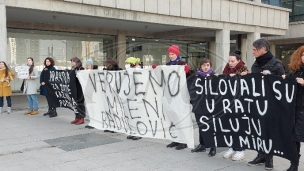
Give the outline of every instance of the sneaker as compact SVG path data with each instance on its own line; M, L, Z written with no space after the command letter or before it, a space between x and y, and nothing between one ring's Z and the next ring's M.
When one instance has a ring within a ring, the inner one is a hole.
M232 158L233 161L239 161L245 159L245 155L244 151L239 151L235 152L235 153Z
M223 156L223 158L228 159L233 157L231 156L234 156L236 152L232 149L234 148L229 148L227 152L226 150L226 152Z
M7 107L7 114L10 114L11 112L11 107ZM2 112L2 111L1 110L1 112Z

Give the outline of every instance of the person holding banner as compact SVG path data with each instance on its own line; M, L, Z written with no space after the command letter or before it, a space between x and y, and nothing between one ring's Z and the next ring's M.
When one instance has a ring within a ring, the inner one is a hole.
M76 75L76 80L77 96L77 110L75 113L75 119L70 123L77 125L84 124L84 119L86 115L84 99L84 97L81 85ZM76 74L81 70L84 70L83 66L82 68L82 63L80 59L76 57L75 57L71 59L72 71L76 72Z
M126 70L135 69L141 69L140 64L139 66L140 62L140 59L138 58L132 57L128 57L130 58L127 58L125 62L126 64L125 66ZM143 138L141 137L135 136L129 135L128 134L127 139L138 140Z
M177 45L173 45L168 48L168 53L170 60L170 61L165 64L168 65L184 65L184 69L187 77L190 76L190 68L187 63L181 60L180 54L180 50L178 46ZM174 148L177 150L181 150L187 148L187 144L175 142L172 142L165 147L170 148L176 147ZM154 66L153 68L155 68Z
M198 76L207 77L213 75L218 75L214 73L212 66L211 60L204 57L200 63L200 69L196 72L195 77L200 77ZM201 133L199 130L199 140L200 144L194 149L190 151L192 152L204 152L206 151L206 147ZM216 155L216 149L215 147L211 147L208 156L211 157L212 157Z
M301 142L304 142L304 95L303 97L304 91L304 46L299 47L292 55L291 54L289 67L292 73L288 76L294 78L295 78L298 84L296 94L296 98L295 119L295 124L293 132L293 141L296 143L298 155L298 160L295 162L291 162L291 164L287 171L298 171L299 161L301 156L300 154ZM282 77L285 78L285 75Z
M285 72L281 61L274 57L270 51L270 46L268 42L264 39L258 39L253 42L253 49L252 53L256 59L254 63L251 68L251 72L254 73L260 73L265 75L269 74L274 75L281 76L286 73ZM258 154L256 158L249 162L248 163L249 166L254 166L262 164L266 163L265 164L265 170L269 170L273 169L273 155L266 154L262 152L258 152Z
M104 66L103 70L112 71L117 71L122 70L118 65L116 60L110 58L104 61ZM103 131L106 132L115 133L114 131L106 130Z
M86 61L86 70L89 70L98 69L98 65L96 68L96 64L94 69L94 65L93 60L89 59ZM86 125L85 128L92 129L93 129L95 128L89 125Z
M23 93L28 95L27 96L27 97L29 105L29 109L25 114L37 115L38 113L38 101L36 93L37 93L36 80L39 76L38 73L38 69L34 66L34 62L33 58L29 57L27 59L27 66L29 66L29 74L28 78L24 80L24 86Z
M241 59L241 51L239 50L235 50L234 52L229 55L229 57L228 62L223 71L223 74L226 74L231 76L238 75L244 75L249 71L245 64ZM243 148L229 148L229 150L222 156L227 159L231 158L233 161L237 161L245 159L245 153Z
M7 114L10 114L11 112L11 107L12 105L11 100L12 90L10 86L10 82L13 81L14 77L15 76L13 72L9 69L4 61L1 61L0 64L0 114L2 113L3 103L3 97L6 97L7 103Z
M53 71L56 70L54 66L55 64L54 60L52 58L48 57L44 60L44 66L45 66L40 75L40 95L45 96L48 104L48 111L42 115L45 116L49 115L50 118L58 116L56 110L56 106L55 108L53 104L52 106L52 102L51 99L49 99L47 95L47 91L45 83L45 72L49 71Z

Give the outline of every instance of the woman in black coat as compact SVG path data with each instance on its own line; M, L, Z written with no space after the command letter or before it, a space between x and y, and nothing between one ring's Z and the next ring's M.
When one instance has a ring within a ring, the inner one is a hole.
M296 162L291 162L291 164L288 170L286 171L298 171L299 160L301 155L300 154L301 142L304 142L304 46L302 46L296 50L292 55L290 58L291 60L289 67L292 72L289 76L294 78L296 79L298 84L297 89L296 98L295 119L295 124L293 132L293 142L294 140L297 146L298 157L298 161Z
M56 107L53 106L51 101L52 100L48 98L47 93L45 82L45 78L44 76L46 71L52 71L56 70L54 66L55 64L54 60L52 58L48 57L44 60L44 64L45 68L42 71L40 75L40 95L42 95L46 97L48 105L48 111L43 115L45 116L49 115L49 117L55 117L57 116Z
M75 120L72 121L71 124L80 125L80 124L84 124L84 119L86 115L84 99L84 97L81 85L76 75L76 80L77 98L76 100L77 104L77 113L75 113ZM75 57L71 59L72 69L70 70L74 70L76 73L77 76L77 72L81 71L79 70L84 70L83 66L82 68L82 63L80 59L76 57Z

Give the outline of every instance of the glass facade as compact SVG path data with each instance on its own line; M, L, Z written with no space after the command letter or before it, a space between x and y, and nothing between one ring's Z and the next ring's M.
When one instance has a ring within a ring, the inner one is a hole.
M268 4L276 6L278 6L290 9L293 10L290 13L289 18L290 22L303 21L304 21L304 0L262 0L262 3ZM278 19L279 21L279 18Z
M168 50L169 46L175 44L179 46L180 50L180 55L183 61L186 61L190 65L191 69L197 70L198 66L202 57L208 57L208 42L201 42L179 41L168 40L150 39L138 38L128 37L127 40L127 57L131 57L131 56L135 57L140 58L144 66L148 68L153 64L161 65L165 65L169 60L168 54Z
M7 62L9 66L13 71L16 66L26 65L26 57L33 57L35 65L38 68L39 74L44 67L43 63L46 57L52 57L55 61L55 67L60 70L70 68L70 59L73 57L79 57L85 65L86 59L92 59L96 65L103 66L103 59L110 57L116 57L116 50L114 44L115 37L113 36L92 35L71 33L55 32L40 31L34 30L30 30L8 29L8 53ZM19 91L22 81L16 78L11 85L13 91ZM39 88L39 81L37 81L37 88Z

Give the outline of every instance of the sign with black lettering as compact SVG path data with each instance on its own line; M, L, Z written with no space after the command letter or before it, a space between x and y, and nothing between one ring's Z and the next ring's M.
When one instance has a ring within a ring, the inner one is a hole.
M76 82L76 76L75 71L67 70L61 70L51 71L47 70L49 71L45 71L45 80L48 98L50 98L53 106L57 107L61 107L68 108L74 111L75 112L77 112L76 106L77 106L76 100L75 100L77 95Z
M184 66L160 66L155 69L130 69L126 71L99 71L95 70L79 71L78 78L82 86L88 113L90 120L89 125L102 130L110 130L136 136L145 137L165 139L169 139L175 142L186 143L190 148L194 148L193 129L193 125L191 117L191 109L190 98L186 82L186 76L184 70Z
M229 147L251 149L262 152L266 154L271 154L286 158L294 162L297 156L295 144L292 140L292 135L295 116L295 104L296 84L295 80L284 80L280 77L276 76L264 76L260 74L250 74L246 76L236 76L232 77L223 75L208 77L196 77L190 89L190 94L194 113L205 144L209 147Z

